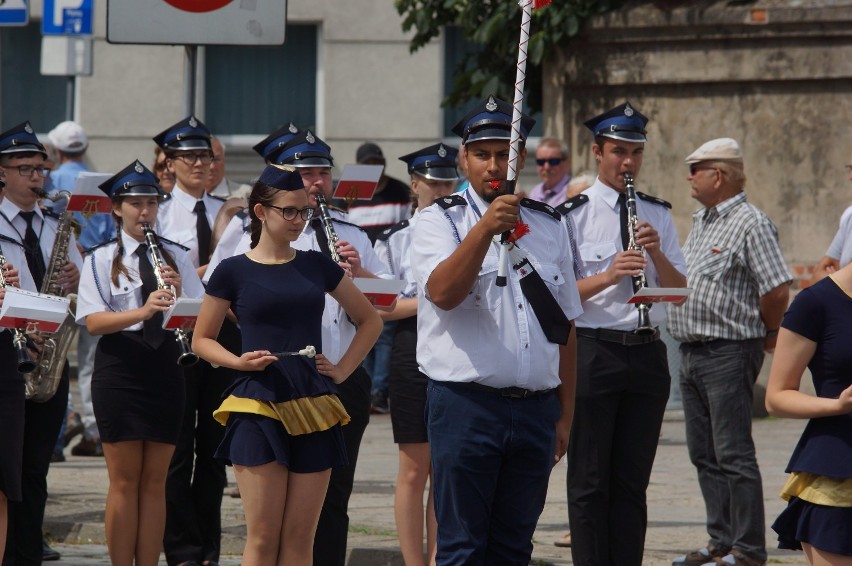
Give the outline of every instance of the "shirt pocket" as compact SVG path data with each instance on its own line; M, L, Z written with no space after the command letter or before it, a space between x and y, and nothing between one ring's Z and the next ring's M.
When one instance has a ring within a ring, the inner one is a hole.
M718 281L728 269L732 259L732 255L729 250L717 250L698 259L692 267L692 274L696 276L710 279L714 281Z
M604 271L609 267L618 251L614 242L589 242L580 245L578 251L583 264L584 276L588 276L598 274Z
M498 309L502 300L502 292L504 288L496 286L496 280L498 265L496 254L489 254L485 259L474 284L471 290L460 306L462 309L486 311L493 311Z
M536 265L536 269L543 281L547 284L549 289L555 297L557 296L561 285L565 284L565 279L561 271L557 265L544 263L542 264Z
M141 291L142 282L139 278L132 280L128 279L124 274L120 274L117 285L110 280L110 287L111 297L110 306L116 311L127 311L142 306L148 297L143 297L141 303L137 297Z

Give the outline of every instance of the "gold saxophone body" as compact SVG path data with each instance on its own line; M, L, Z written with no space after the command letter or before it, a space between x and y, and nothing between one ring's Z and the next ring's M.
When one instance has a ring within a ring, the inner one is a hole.
M143 224L142 226L147 246L152 255L154 272L157 283L158 289L163 290L167 290L173 293L177 299L175 287L167 284L163 278L161 269L167 264L159 246L158 240L150 224ZM181 352L176 363L183 367L188 367L196 364L199 360L199 356L192 352L189 339L186 332L182 329L174 329L175 339L179 346ZM143 297L143 301L148 299Z
M68 352L79 331L75 318L76 306L76 294L68 294L70 304L68 314L55 333L37 332L44 340L37 364L34 370L24 374L26 399L37 402L45 402L51 399L58 389ZM68 250L72 233L73 213L65 211L60 216L55 239L40 291L41 293L59 296L66 296L58 281L62 267L68 262ZM53 201L70 198L70 193L66 191L59 191L51 195L42 192L38 195Z

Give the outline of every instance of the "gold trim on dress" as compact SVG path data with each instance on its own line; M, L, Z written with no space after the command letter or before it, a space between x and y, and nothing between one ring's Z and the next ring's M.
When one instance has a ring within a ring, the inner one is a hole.
M277 403L237 397L232 395L225 399L217 410L213 414L214 420L225 426L231 413L244 413L261 415L281 422L290 435L300 435L327 430L338 424L345 425L351 420L349 416L337 395L330 394L316 397L303 397L284 402Z
M782 489L780 495L784 500L789 501L793 496L814 504L836 507L852 507L852 478L835 478L803 472L792 472Z

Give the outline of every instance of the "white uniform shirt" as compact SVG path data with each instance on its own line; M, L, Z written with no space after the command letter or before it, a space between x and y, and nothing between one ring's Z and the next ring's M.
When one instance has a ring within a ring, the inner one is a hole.
M194 209L198 200L203 200L205 207L205 212L211 231L216 217L224 202L205 193L201 199L196 199L177 185L171 193L171 198L160 205L157 224L156 232L166 238L189 248L188 254L193 265L199 268L198 246L196 226L196 216Z
M141 243L128 235L122 230L119 236L124 250L122 261L127 268L130 278L120 272L117 285L112 282L112 266L119 242L113 241L96 248L86 256L78 291L76 318L78 324L85 325L85 317L93 313L127 311L142 307L149 297L142 297L142 282L139 273L139 259L135 252ZM160 245L167 250L174 258L181 277L181 297L198 298L204 295L204 289L186 250L161 240ZM141 321L124 329L132 331L141 330L144 325ZM153 266L153 258L148 250L149 260Z
M332 363L336 364L348 348L355 334L355 328L349 320L342 308L328 293L325 298L322 326L322 352ZM348 242L359 252L363 268L380 277L391 278L388 269L376 255L366 233L357 226L341 222L334 222L335 230L340 240ZM315 231L308 222L303 232L292 245L293 249L319 251L324 253L317 241ZM232 255L244 253L250 250L250 233L244 231ZM344 220L346 215L335 209L331 209L330 214L333 220ZM205 280L210 276L223 257L215 264L211 261L205 274Z
M590 188L582 193L588 197L588 202L574 209L565 216L565 221L570 222L579 256L577 263L579 279L605 272L611 265L617 253L623 251L620 222L620 208L617 201L619 193L601 182L599 177ZM632 279L624 276L616 285L607 288L583 303L584 312L576 321L578 327L624 330L636 330L638 320L636 305L626 303L634 295ZM668 207L636 198L636 208L639 221L646 221L659 233L661 250L674 267L685 276L687 269ZM659 277L653 262L648 258L645 274L648 287L660 287ZM654 306L650 311L650 320L653 325L658 325L665 320L666 309L662 306Z
M32 291L37 291L35 284L27 265L23 246L17 243L17 240L9 241L4 239L0 239L0 256L2 256L2 263L8 264L19 270L19 280L18 287L25 290ZM10 237L5 233L9 230L0 228L0 232L6 237ZM10 330L3 327L0 332Z
M475 382L498 388L515 386L533 390L546 390L560 386L558 345L548 341L527 300L522 293L518 273L510 268L506 287L496 287L499 246L496 242L490 246L473 287L461 304L446 312L430 302L426 285L434 269L454 252L480 218L487 205L471 188L447 198L463 198L470 204L453 206L445 210L437 203L421 211L413 233L409 260L418 286L418 329L417 360L421 371L436 381ZM548 214L522 207L521 220L529 225L531 231L517 242L546 283L569 319L577 318L582 312L574 275L567 232L558 220Z
M841 216L839 228L825 255L839 261L841 268L852 262L852 205L845 210Z
M405 286L400 293L400 297L407 298L413 298L417 296L417 285L410 265L410 248L413 229L420 215L416 211L411 218L383 231L376 240L374 244L374 249L378 258L387 266L392 277L406 282Z
M248 215L235 214L226 226L211 256L210 261L204 275L203 280L205 284L209 281L210 276L217 265L223 260L238 254L248 251L250 242L250 232L246 229L249 226L250 220ZM247 242L245 249L240 252L235 251L241 246L241 241L245 237Z
M26 229L26 221L20 215L21 210L7 198L0 202L0 233L23 245ZM54 218L45 216L40 208L36 207L32 223L33 229L39 237L39 243L45 265L49 270L49 262L57 232L58 220ZM76 245L76 239L72 232L68 247L68 260L76 265L78 270L82 270L83 259ZM35 287L31 276L28 271L27 276L32 288L24 287L24 280L22 279L21 288L38 291ZM20 269L27 266L25 257L24 261L12 264ZM3 246L5 252L7 247L11 249L15 245L11 243ZM21 249L23 255L23 247Z

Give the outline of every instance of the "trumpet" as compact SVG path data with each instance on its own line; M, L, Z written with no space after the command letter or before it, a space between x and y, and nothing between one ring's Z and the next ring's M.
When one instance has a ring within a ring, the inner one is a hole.
M327 200L322 192L315 195L319 210L319 220L323 227L324 232L328 242L328 246L331 257L337 263L345 262L337 251L336 245L339 240L333 225L332 219L329 213Z
M162 270L166 263L158 243L157 237L150 225L146 223L142 227L145 237L146 243L152 255L154 271L159 290L167 290L176 295L175 289L171 284L166 284L162 274ZM192 352L189 340L186 332L182 329L174 329L175 339L179 346L181 352L176 363L183 367L188 367L196 364L199 360L198 355Z
M627 226L629 239L628 243L627 250L638 251L643 251L642 247L636 243L636 236L638 221L636 202L636 195L632 173L624 173L624 178L626 190L626 204L628 216ZM653 334L655 330L651 324L649 317L650 305L647 303L637 303L636 306L639 316L638 325L634 333L639 334ZM647 286L647 283L644 270L638 275L632 276L632 280L634 293Z
M25 333L19 329L12 329L13 345L16 351L17 361L17 372L24 374L31 372L36 368L37 364L32 358L27 349L27 339ZM0 287L6 288L7 284L5 277L6 260L0 248Z

